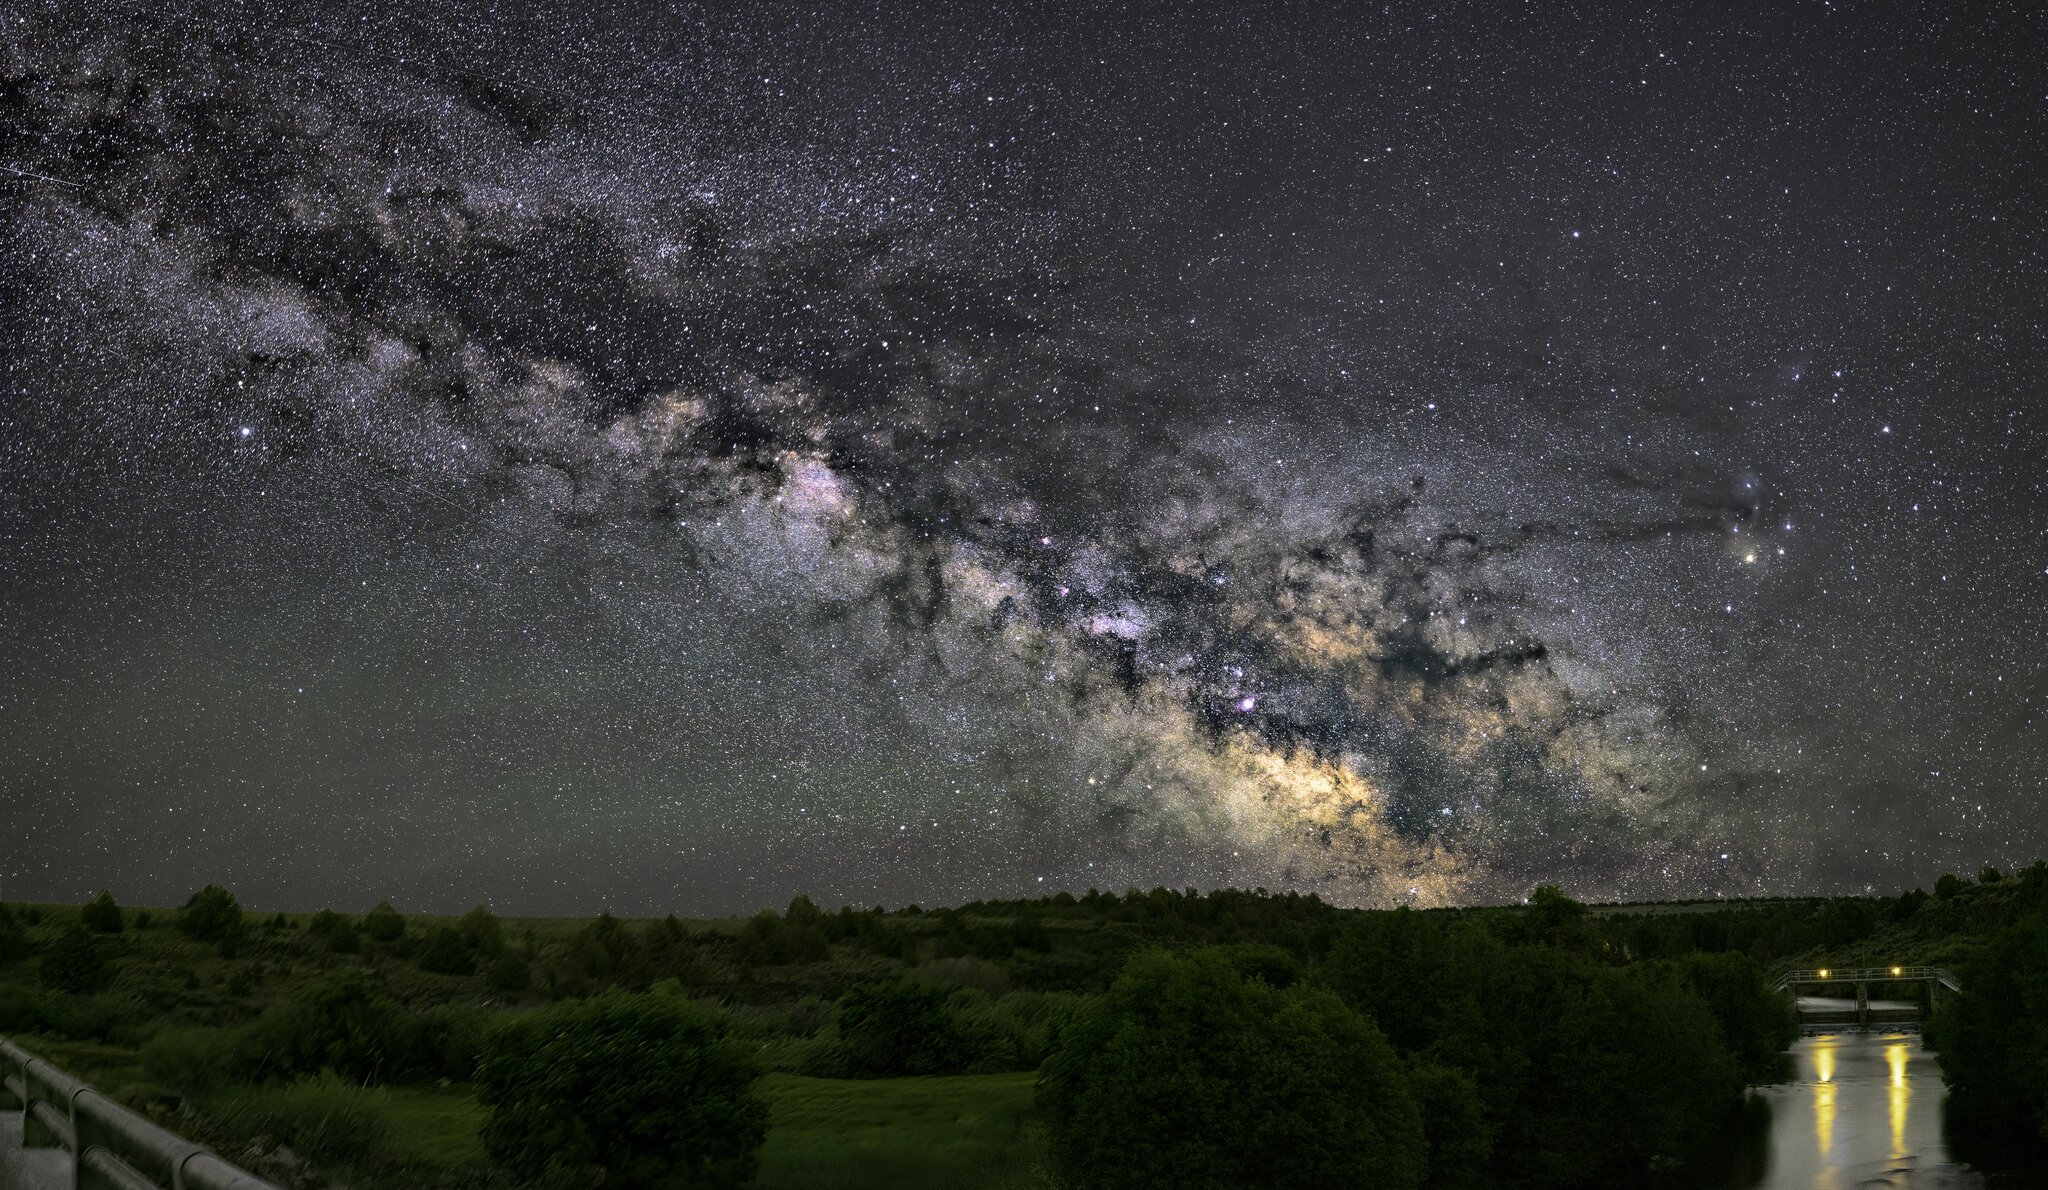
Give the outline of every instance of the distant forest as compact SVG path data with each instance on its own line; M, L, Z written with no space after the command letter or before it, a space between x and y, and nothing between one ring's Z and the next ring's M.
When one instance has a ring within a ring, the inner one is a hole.
M1966 990L1942 1003L1928 1033L1950 1085L1956 1133L2048 1141L2048 863L2011 875L1943 876L1931 894L1589 907L1546 885L1517 907L1357 911L1291 892L1152 890L922 908L823 910L807 898L739 920L505 919L481 905L462 916L252 912L219 885L199 890L178 910L128 909L105 892L83 906L0 904L0 1032L93 1081L112 1095L286 1184L368 1186L734 1186L774 1184L793 1112L824 1095L897 1094L919 1076L962 1076L960 1095L1030 1086L1009 1162L974 1184L1085 1187L1579 1187L1651 1183L1679 1176L1741 1123L1745 1088L1782 1078L1797 1019L1770 979L1783 966L1947 965Z

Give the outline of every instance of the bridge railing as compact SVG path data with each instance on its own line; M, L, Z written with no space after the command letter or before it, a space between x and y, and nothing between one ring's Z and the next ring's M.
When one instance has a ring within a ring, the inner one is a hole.
M1926 965L1898 965L1886 967L1856 968L1814 968L1789 970L1781 974L1773 985L1780 991L1796 985L1835 983L1923 982L1930 981L1937 982L1952 991L1960 991L1960 986L1953 975L1945 969Z
M210 1150L165 1130L7 1039L0 1036L0 1110L22 1110L24 1146L32 1148L60 1147L73 1157L75 1190L280 1190L275 1185L227 1163Z

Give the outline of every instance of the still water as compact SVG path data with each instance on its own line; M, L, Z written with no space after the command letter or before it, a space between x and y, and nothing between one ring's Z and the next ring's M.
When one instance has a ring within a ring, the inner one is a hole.
M1768 1145L1751 1173L1726 1183L1732 1190L1937 1190L1978 1190L2001 1185L1951 1160L1943 1134L1942 1106L1946 1093L1933 1053L1922 1048L1917 1034L1840 1034L1802 1039L1790 1051L1798 1069L1794 1082L1757 1091L1769 1108Z

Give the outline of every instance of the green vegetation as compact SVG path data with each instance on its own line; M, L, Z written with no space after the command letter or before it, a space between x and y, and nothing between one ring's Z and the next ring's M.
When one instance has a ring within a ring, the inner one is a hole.
M580 1142L562 1130L561 1102L613 1103L605 1129L669 1116L659 1135L687 1145L696 1184L736 1184L755 1161L754 1186L1027 1186L1177 1183L1542 1188L1651 1183L1691 1161L1740 1107L1742 1086L1777 1078L1794 1022L1764 975L1775 967L1932 962L1959 970L1968 991L1945 1001L1934 1027L1962 1125L2038 1136L2047 1107L2047 865L2020 871L1943 879L1934 894L1686 905L1584 906L1547 887L1523 906L1422 912L1341 910L1312 897L1254 891L1093 893L925 911L823 910L807 899L736 921L501 919L482 905L457 918L402 914L386 903L363 913L247 914L229 889L209 885L174 913L123 910L107 892L83 906L0 905L0 1030L131 1104L287 1185L327 1176L360 1187L509 1186L584 1179L632 1144ZM596 1039L612 1033L673 1042L679 1056L643 1069ZM560 1063L537 1058L566 1036L585 1036ZM642 1184L647 1174L608 1167L605 1184Z
M1044 1140L1033 1109L1034 1073L1013 1072L989 1075L856 1080L769 1074L759 1084L770 1109L770 1131L760 1154L758 1190L1043 1190L1048 1186Z
M1428 1154L1422 1121L1402 1063L1377 1028L1326 990L1295 983L1281 989L1235 968L1227 952L1212 947L1182 958L1159 950L1134 957L1108 991L1082 1008L1042 1072L1039 1100L1052 1140L1053 1163L1062 1184L1081 1190L1266 1187L1365 1186L1420 1190Z
M672 992L634 995L616 990L524 1015L495 1030L478 1071L479 1099L491 1109L480 1133L488 1155L519 1178L544 1186L580 1187L598 1184L629 1188L738 1187L750 1181L767 1125L767 1109L752 1088L758 1071L749 1050L732 1042L725 1018Z

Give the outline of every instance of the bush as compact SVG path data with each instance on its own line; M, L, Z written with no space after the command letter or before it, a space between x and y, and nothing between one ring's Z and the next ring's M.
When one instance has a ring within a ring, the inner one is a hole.
M405 933L405 921L388 901L381 901L362 919L361 934L372 941L389 944L398 941Z
M187 1098L204 1097L219 1088L228 1078L233 1047L227 1034L221 1029L170 1026L161 1029L141 1048L140 1061L151 1078Z
M860 985L848 990L840 999L839 1036L847 1072L852 1077L881 1077L958 1073L968 1066L972 1057L947 1008L945 990L930 985L896 982Z
M352 955L360 952L361 945L356 926L345 917L332 926L326 936L326 943L331 953L343 955Z
M464 915L456 927L457 932L477 956L487 961L494 959L500 955L504 948L499 921L486 904L479 903Z
M488 972L488 981L493 990L510 993L523 992L531 986L531 973L529 961L523 952L508 949L492 962Z
M24 929L14 914L4 903L0 903L0 963L8 963L27 957L31 952Z
M374 1092L341 1078L329 1070L313 1076L299 1078L283 1088L241 1098L224 1112L232 1129L244 1135L267 1133L285 1142L305 1156L319 1162L344 1162L361 1167L392 1164L391 1138L393 1130L390 1117Z
M85 995L103 990L111 980L111 973L94 937L83 924L73 924L42 954L38 974L40 983L45 987L72 994Z
M328 907L324 908L313 915L308 923L306 933L312 937L327 937L340 925L348 920Z
M472 1081L499 1018L498 1014L474 1004L450 1003L437 1006L426 1015L418 1045L420 1062L432 1074L458 1081Z
M122 932L124 925L123 914L109 891L103 889L81 909L80 923L93 932L104 934L116 934Z
M470 943L460 934L447 926L436 926L426 937L414 955L414 960L422 971L454 976L465 976L475 973L475 962Z
M1108 991L1079 1009L1041 1071L1038 1096L1057 1173L1071 1187L1307 1188L1344 1185L1409 1190L1423 1186L1427 1141L1399 1059L1375 1027L1328 992L1298 984L1282 990L1239 974L1225 955L1201 950L1185 958L1154 950L1134 957Z
M751 1180L767 1126L767 1109L752 1087L757 1071L745 1049L728 1037L725 1022L711 1011L674 996L611 992L516 1018L493 1037L478 1073L479 1099L491 1109L480 1133L488 1154L521 1178L549 1185L664 1188L742 1186Z
M180 913L179 928L196 940L227 943L239 935L242 927L242 907L231 892L219 884L210 884L188 899Z
M418 1031L411 1017L360 969L348 968L331 974L293 996L273 1004L253 1023L242 1042L243 1064L255 1074L308 1074L330 1068L363 1083L399 1075L414 1059Z

